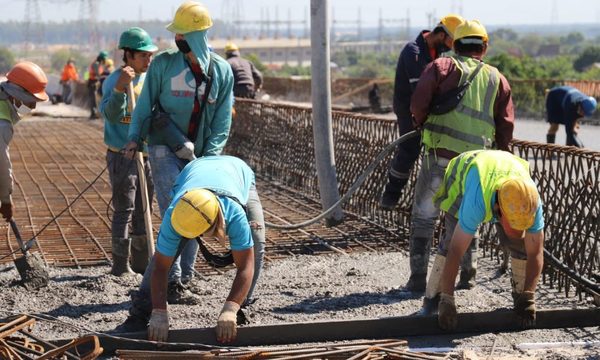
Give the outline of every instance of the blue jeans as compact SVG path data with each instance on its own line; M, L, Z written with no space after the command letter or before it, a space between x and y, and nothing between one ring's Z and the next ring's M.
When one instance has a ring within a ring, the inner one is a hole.
M171 191L176 178L188 162L177 157L167 145L149 145L148 150L150 163L153 171L155 192L157 197L161 218L169 207L171 200ZM180 280L182 276L187 277L192 277L193 275L195 261L198 250L198 243L195 241L189 241L179 256L175 259L169 275L169 282Z

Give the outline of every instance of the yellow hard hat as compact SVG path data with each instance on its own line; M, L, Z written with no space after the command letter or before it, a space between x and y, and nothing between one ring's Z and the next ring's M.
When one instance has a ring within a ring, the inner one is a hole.
M239 48L235 43L229 42L225 45L224 50L226 52L239 51Z
M204 30L209 28L214 24L206 7L195 1L186 1L180 5L176 12L173 21L165 28L174 34L185 34L191 32Z
M482 42L470 42L473 43L488 43L488 35L486 30L484 26L477 20L466 20L455 29L454 36L454 41L468 37L477 37L481 38ZM469 39L477 41L479 39Z
M501 213L506 219L511 228L515 230L522 231L529 228L533 225L538 205L539 197L538 192L535 186L531 181L524 179L518 179L516 178L505 181L498 190L498 201Z
M197 237L206 232L215 222L219 213L220 209L219 203L217 198L211 191L204 189L196 189L185 193L178 201L173 210L171 217L171 223L175 231L180 235L186 238L192 239Z
M109 58L110 59L106 59L105 61L105 65L108 67L112 67L114 66L114 62L113 60Z
M437 25L443 27L447 34L454 38L454 34L457 27L462 24L465 20L459 15L453 14L449 14L441 18L441 19L439 24Z

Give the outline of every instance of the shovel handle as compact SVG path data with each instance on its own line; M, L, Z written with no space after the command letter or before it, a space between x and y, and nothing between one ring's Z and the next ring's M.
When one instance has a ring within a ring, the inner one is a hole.
M13 232L21 250L24 253L22 254L26 254L26 249L24 244L22 238L15 221L12 219L10 220L10 225Z

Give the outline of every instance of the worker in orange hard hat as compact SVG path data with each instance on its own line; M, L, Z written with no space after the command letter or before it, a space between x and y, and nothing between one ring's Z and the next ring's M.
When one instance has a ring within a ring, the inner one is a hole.
M49 97L45 90L48 80L43 70L37 65L31 62L26 61L17 63L6 75L7 80L0 83L0 213L6 221L11 220L13 215L12 192L13 187L12 166L9 155L9 144L13 135L13 126L21 119L21 115L27 114L36 107L37 102L47 101Z
M410 99L425 66L451 49L455 29L464 20L460 15L450 14L443 17L432 31L423 30L415 40L405 45L399 57L396 69L393 102L393 110L396 115L401 136L413 130L412 117L410 111ZM393 210L399 201L403 188L407 184L411 170L419 154L420 146L420 137L415 137L399 145L390 166L388 173L388 181L379 202L380 207L385 210ZM425 277L417 279L413 279L406 288L411 291L422 291L425 286Z
M509 248L511 253L512 285L512 293L514 309L523 327L533 326L536 318L535 291L543 267L544 218L541 199L529 172L529 163L509 152L497 150L476 150L463 153L449 161L443 181L433 200L445 213L445 232L437 253L445 258L444 264L441 268L435 288L439 293L439 305L438 322L443 329L452 330L457 326L457 311L454 298L454 286L461 258L471 243L479 225L484 222L494 222L501 244Z

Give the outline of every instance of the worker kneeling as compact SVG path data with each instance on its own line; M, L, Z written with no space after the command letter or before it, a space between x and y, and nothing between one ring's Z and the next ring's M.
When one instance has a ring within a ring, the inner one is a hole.
M453 294L455 282L461 258L469 246L480 223L492 221L496 223L496 228L501 244L510 248L511 252L512 282L512 292L514 303L514 309L523 327L529 327L535 324L536 314L534 294L542 270L543 262L544 221L541 201L534 183L529 174L529 164L524 160L508 152L497 150L477 150L463 153L451 160L446 170L442 185L433 198L435 204L445 211L445 234L441 242L427 286L426 294L434 295L439 293L439 306L438 321L441 328L449 330L455 329L457 325L457 312Z
M220 243L230 248L237 271L231 289L218 318L216 330L218 342L229 342L235 339L237 330L236 315L242 303L253 290L259 275L254 269L255 256L262 258L262 254L254 254L253 242L264 242L264 218L262 208L255 186L254 173L247 164L240 159L229 156L207 156L190 162L179 174L172 189L172 200L164 215L157 241L156 251L146 271L138 292L132 296L133 302L130 312L130 318L135 317L145 323L149 316L148 340L167 342L169 325L167 307L167 282L169 270L174 260L189 240L201 237L216 237Z

